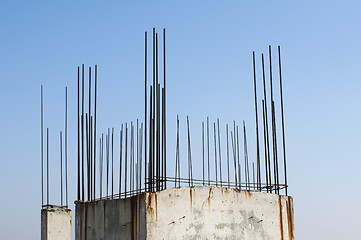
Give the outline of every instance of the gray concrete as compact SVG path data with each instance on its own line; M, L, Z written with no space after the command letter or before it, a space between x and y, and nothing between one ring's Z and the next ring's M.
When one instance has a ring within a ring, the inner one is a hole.
M71 240L71 209L65 209L50 208L46 209L41 209L41 240Z
M232 189L213 187L181 187L183 188L169 189L155 193L146 193L139 196L127 199L106 200L89 203L76 202L76 240L91 239L220 239L294 239L293 220L293 202L291 197L282 196L266 193L243 191Z
M104 239L108 240L123 239L146 239L145 230L146 217L145 204L145 194L125 199L104 200L92 202L76 202L75 239L80 240L100 240Z

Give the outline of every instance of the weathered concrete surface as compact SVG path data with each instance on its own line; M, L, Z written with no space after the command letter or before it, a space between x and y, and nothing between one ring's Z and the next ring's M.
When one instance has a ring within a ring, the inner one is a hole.
M279 239L283 240L294 239L293 228L293 202L291 197L282 196L266 193L243 191L232 189L213 187L183 187L181 188L169 189L155 193L147 193L127 199L107 200L92 202L76 202L76 240L91 239L150 239L154 240L163 239L261 239Z
M145 231L146 227L145 195L144 194L125 199L104 200L92 202L76 202L76 210L75 240L102 240L104 239L109 240L146 239L146 233Z
M281 239L285 240L290 239L294 239L293 232L293 206L291 197L280 196L273 194L256 192L242 191L232 189L212 187L198 187L186 188L170 189L160 192L149 194L147 198L147 239L260 239Z
M49 208L47 209L42 209L41 214L41 240L71 240L71 209L61 209Z

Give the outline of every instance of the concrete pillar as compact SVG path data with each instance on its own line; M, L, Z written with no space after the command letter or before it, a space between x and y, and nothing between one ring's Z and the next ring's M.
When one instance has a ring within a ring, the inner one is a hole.
M277 239L290 240L294 239L293 214L293 201L291 197L265 193L206 186L208 187L192 187L172 188L154 193L144 193L134 197L125 199L104 200L93 202L76 202L76 240L103 239L150 239L154 240L159 239L258 239Z
M71 240L71 210L69 209L53 208L41 209L41 240Z

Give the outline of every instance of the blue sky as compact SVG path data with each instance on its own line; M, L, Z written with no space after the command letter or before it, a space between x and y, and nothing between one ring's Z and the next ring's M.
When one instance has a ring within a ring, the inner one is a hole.
M361 212L358 202L361 192L358 188L361 167L360 158L361 129L360 98L361 34L359 30L361 4L357 1L248 1L170 1L157 1L152 4L146 1L101 2L93 1L52 3L48 2L8 1L0 5L0 110L1 114L0 135L0 186L1 192L0 205L4 207L0 216L0 239L40 239L40 84L45 85L45 125L51 128L52 158L57 165L58 133L63 127L64 94L65 86L69 88L69 180L70 201L75 200L76 144L76 67L83 63L87 65L99 64L99 89L98 134L108 127L119 127L120 123L143 117L144 31L150 32L153 27L167 29L167 58L169 155L174 157L175 118L178 113L184 128L186 115L191 116L191 125L200 130L201 122L208 114L213 120L219 116L222 123L245 120L248 126L251 160L255 159L252 75L252 51L256 51L258 64L261 52L266 52L269 45L282 47L285 112L290 195L294 196L296 239L360 239L358 216ZM200 135L193 137L196 150L200 140ZM56 171L52 183L56 189ZM58 195L54 193L51 197L55 200Z

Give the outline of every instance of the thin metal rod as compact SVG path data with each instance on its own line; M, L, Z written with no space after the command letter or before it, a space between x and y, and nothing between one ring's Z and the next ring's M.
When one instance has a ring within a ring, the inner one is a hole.
M80 198L80 159L80 68L79 65L77 70L78 75L78 79L77 77L78 83L77 81L78 86L77 93L77 101L78 99L77 106L77 122L78 126L77 130L78 140L78 157L77 168L78 172L77 177L78 182L77 183L77 199L79 202Z
M245 121L243 121L243 125L244 139L244 148L245 164L245 173L246 185L246 189L248 185L248 189L250 190L250 184L249 174L250 176L249 169L248 152L247 143L246 130Z
M150 114L149 119L150 125L149 144L149 165L148 184L148 190L151 192L153 192L153 120L152 116L153 108L153 89L151 85L150 88Z
M177 180L180 179L180 161L179 144L179 117L177 113L177 132L176 149L176 161L175 178L175 187L177 187ZM180 181L178 186L179 188L180 186Z
M44 138L43 134L44 135L43 110L43 85L41 85L41 185L42 207L44 206Z
M277 187L277 189L275 189L275 192L279 193L279 189L278 187L279 183L278 170L278 166L277 147L277 139L276 135L277 129L276 131L275 116L274 102L273 95L273 90L272 71L272 61L271 50L271 46L269 46L269 54L270 74L270 82L271 102L271 113L272 119L271 117L272 123L272 131L273 147L273 151L274 171L274 178L275 184Z
M265 120L266 132L266 139L267 151L268 169L268 175L269 179L268 181L269 185L272 185L272 181L271 166L270 153L269 140L268 121L268 116L267 99L266 86L264 60L264 56L262 53L262 69L263 77L264 101L265 117L264 115ZM270 192L272 193L272 188L270 188Z
M136 147L137 159L136 157L137 161L137 166L136 171L137 173L136 182L137 180L136 189L138 192L139 183L138 185L139 181L138 178L139 178L138 174L139 162L139 121L137 118L137 130L136 135L137 139L136 143L137 141Z
M232 149L233 151L234 167L234 172L235 176L234 181L236 184L236 188L238 184L237 173L236 157L236 151L235 140L235 136L234 138L233 133L231 130Z
M236 132L237 136L236 134L237 144L236 143L237 147L237 158L238 168L239 184L239 188L241 188L241 184L240 186L241 180L241 172L240 157L239 142L239 135L238 126L236 126Z
M67 104L68 106L68 99L67 88L66 86L65 99L66 97L65 106L65 183L66 201L66 205L68 208L68 165L67 152L68 154L67 147L67 131L68 109Z
M89 96L88 98L89 102L88 106L89 108L89 112L88 116L89 120L88 131L88 155L89 153L88 160L88 175L89 173L88 180L88 200L91 200L92 194L92 188L91 184L92 180L92 145L91 141L92 137L91 116L92 116L91 113L91 67L89 67Z
M127 160L128 144L128 129L127 124L126 122L125 129L125 156L124 160L125 164L125 194L127 191ZM127 197L126 193L125 195L125 199Z
M228 182L228 186L230 189L230 175L229 160L229 144L228 129L228 124L226 124L226 130L227 146L227 168Z
M164 121L163 119L164 125L163 131L164 137L164 167L164 177L168 176L167 175L167 156L167 143L166 124L166 40L165 27L163 30L163 57L164 57L163 61L164 65L163 64L164 70L163 69L164 79L164 97L163 102L164 108L163 115ZM165 182L165 189L166 187L166 180Z
M97 143L96 138L97 140L96 135L97 129L96 125L97 121L97 65L95 65L95 83L94 104L94 177L94 184L93 182L94 189L93 191L94 197L95 200L96 192L96 141Z
M103 155L104 157L103 148L103 132L102 135L100 139L99 150L100 157L99 158L99 171L100 171L99 175L100 179L99 184L100 182L99 189L99 195L101 200L102 198L102 180L103 176L102 178L103 166Z
M192 165L191 148L191 140L190 129L189 122L189 118L187 115L187 120L188 136L188 151L189 167L190 175L189 173L190 181L190 185L193 186L193 182Z
M253 50L253 60L254 84L254 88L255 106L255 113L256 127L256 131L257 149L257 166L260 166L260 157L259 140L259 136L258 121L258 117L257 98L257 90L256 77L255 58L255 53ZM261 169L257 168L257 181L260 182L261 182L260 177L261 175L260 170ZM257 186L259 189L261 191L260 186Z
M202 151L203 167L203 175L202 173L203 179L203 185L205 185L205 162L204 147L204 122L202 122Z
M110 130L108 127L108 132L106 138L106 155L107 169L106 186L106 195L108 198L109 194L109 153L110 145L109 147L110 143Z
M265 103L263 99L262 101L262 106L263 126L263 134L264 150L265 164L266 180L267 192L269 192L269 187L268 189L269 184L268 169L268 165L267 148L267 142L266 131L265 114Z
M47 128L47 208L49 205L49 128Z
M112 177L111 181L112 179L111 185L112 183L112 199L114 195L114 128L112 128L112 138L111 142L112 146L111 145L112 151L112 160L111 158L112 164Z
M131 146L130 155L130 190L133 191L134 189L134 133L133 122L131 122L131 137L130 142Z
M221 144L220 129L219 119L217 119L218 131L218 144L219 152L218 150L219 156L219 163L220 179L220 184L222 188L222 166L221 161L222 163L221 158Z
M90 156L89 151L89 117L87 112L86 115L86 133L86 143L87 159L87 199L89 202L90 198L90 192L89 185L90 179L89 164L90 166L89 159Z
M61 198L60 202L60 206L63 206L63 162L62 164L63 153L62 155L63 151L62 142L63 142L62 137L62 133L60 130L60 200Z
M82 141L81 139L82 149L82 199L80 200L84 201L85 199L85 176L84 157L84 64L82 64L82 107L81 124L81 135Z
M144 153L145 159L145 167L144 165L145 171L144 177L145 179L145 192L147 192L147 186L150 186L146 184L147 180L147 160L148 162L147 153L147 121L148 123L147 114L147 32L145 32L145 100L145 105L144 109L145 113L145 123L144 121L145 129L144 133L145 135L144 139L145 143Z
M216 183L216 187L217 185L217 180L218 182L217 175L217 149L216 144L217 146L216 135L216 125L214 122L214 147L215 159L214 157L215 161L215 169Z
M210 147L209 132L209 118L207 115L207 156L208 164L207 162L208 172L208 184L210 184Z
M89 165L90 179L89 185L90 191L90 199L92 202L93 198L93 116L90 116L89 131L89 155L90 155L89 159L90 167Z
M233 123L233 139L232 139L234 146L234 165L235 177L236 177L235 181L238 185L237 188L239 188L239 183L241 182L241 178L239 177L241 177L237 171L238 167L237 160L237 149L236 132L236 124L234 120Z
M120 165L119 176L119 195L121 192L121 186L122 182L121 184L122 176L122 161L123 145L123 124L121 124L120 137L120 162L119 167Z
M156 168L154 159L155 155L155 151L156 152L154 147L156 142L156 123L155 125L156 117L156 90L157 86L156 79L156 44L155 39L156 35L155 32L155 28L153 28L153 102L152 100L153 105L152 124L152 192L154 192L154 176L155 170Z
M143 130L144 132L143 127L143 123L141 123L140 136L140 142L139 140L140 148L140 168L139 172L140 174L139 178L140 184L139 182L140 192L142 188L142 166L143 158L142 160L143 153L142 155L143 147Z
M286 156L286 152L285 139L284 120L284 114L283 97L282 82L281 63L281 53L280 46L278 46L279 65L279 69L280 87L280 91L281 105L281 109L282 127L283 152L284 168L284 173L285 189L285 195L288 196L288 191L287 193L288 188L287 181L287 173Z

